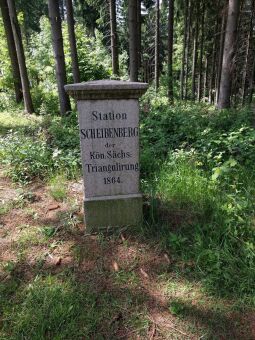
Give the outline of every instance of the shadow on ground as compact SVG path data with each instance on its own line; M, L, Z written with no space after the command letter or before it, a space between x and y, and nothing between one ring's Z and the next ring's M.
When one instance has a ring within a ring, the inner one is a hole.
M10 244L10 250L15 253L16 260L6 261L0 280L0 291L1 299L0 316L3 338L54 339L183 339L197 339L202 337L206 339L253 339L254 335L250 325L244 322L246 315L233 311L230 302L208 296L201 292L199 283L183 274L183 264L174 262L170 255L163 252L149 240L142 238L138 231L134 234L130 228L122 229L114 232L95 235L84 235L79 213L66 209L54 216L42 216L35 222L39 231L43 226L56 228L55 233L39 242L36 238L29 239L20 248L19 237Z

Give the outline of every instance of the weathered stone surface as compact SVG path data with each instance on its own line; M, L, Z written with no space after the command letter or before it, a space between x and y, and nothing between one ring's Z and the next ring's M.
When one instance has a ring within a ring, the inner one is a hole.
M84 199L85 221L87 229L91 230L96 228L114 226L137 224L142 220L142 200L139 191L139 112L138 99L146 90L148 84L119 81L96 81L66 86L66 91L76 99L79 113L79 123L85 197Z
M68 93L77 100L100 99L137 99L143 94L144 94L149 84L143 83L134 82L111 80L100 80L98 81L91 81L82 83L66 85L65 88Z
M81 144L85 191L85 197L94 197L110 195L122 195L139 192L139 129L138 104L137 100L92 100L78 102L79 118Z
M124 196L113 197L112 199L109 197L96 200L85 200L84 202L85 222L88 232L96 231L101 228L110 227L139 225L139 223L142 223L142 195L130 195L130 197L123 195Z

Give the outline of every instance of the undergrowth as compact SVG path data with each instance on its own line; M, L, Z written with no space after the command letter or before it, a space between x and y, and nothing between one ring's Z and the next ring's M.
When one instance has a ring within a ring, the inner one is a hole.
M224 296L237 297L244 302L254 305L255 277L255 238L254 207L255 187L254 164L255 129L252 125L252 115L249 109L217 111L204 104L196 105L187 103L170 108L162 98L149 103L145 100L144 107L152 106L148 112L142 112L142 164L143 186L148 198L147 224L142 228L146 237L156 238L164 250L168 251L177 261L185 264L184 274L188 277L199 277L210 292Z
M30 125L31 120L30 116L24 117L21 113L17 112L12 115L16 122L18 129L10 125L9 129L5 128L4 133L0 139L0 161L6 165L8 174L15 182L28 183L37 178L43 179L52 177L56 173L61 173L65 174L67 178L76 178L80 173L81 164L80 159L78 130L76 113L73 113L68 117L63 118L54 116L52 117L46 116L37 118L37 124ZM6 116L2 115L0 117L2 127L6 127L9 115L6 112Z
M141 124L141 166L142 188L147 198L146 222L142 228L146 240L152 238L179 263L185 263L183 273L189 277L199 278L210 291L220 295L235 296L249 304L254 304L255 278L255 249L254 212L255 178L254 172L255 156L254 150L255 142L255 130L252 124L253 119L251 111L247 109L218 111L206 104L178 103L171 107L165 98L152 98L146 95L142 101ZM74 178L79 175L81 167L76 113L72 113L69 117L50 117L46 116L31 126L29 117L26 124L17 123L25 117L16 112L15 121L18 128L6 128L9 114L1 115L1 128L0 161L6 164L9 174L13 180L24 183L30 182L37 177L50 179L60 173L66 178ZM61 200L66 195L61 192Z

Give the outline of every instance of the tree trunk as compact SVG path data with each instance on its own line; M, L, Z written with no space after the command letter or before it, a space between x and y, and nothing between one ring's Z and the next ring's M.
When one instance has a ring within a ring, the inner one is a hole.
M141 37L141 4L141 0L137 0L137 44L138 62L138 74L141 67L142 54Z
M214 101L214 91L215 77L215 73L216 55L216 34L214 38L213 49L212 55L211 70L210 78L209 95L209 103L211 103L211 105ZM215 33L217 32L217 24L216 26Z
M240 6L240 0L229 0L228 14L226 28L226 33L225 37L223 57L220 87L219 99L217 105L219 109L229 108L230 106L232 75L233 57L235 53L235 45L236 39L238 18Z
M74 83L79 83L80 81L80 76L78 58L75 33L74 26L73 8L72 1L73 0L66 0L66 1L67 20L69 39L71 54L72 66L72 70Z
M249 95L248 100L249 104L251 104L253 99L254 87L255 71L255 54L253 57L253 61L252 68L249 79Z
M168 21L168 95L169 101L173 102L173 41L174 13L174 0L169 0L169 4Z
M112 64L112 70L114 75L119 75L119 70L118 51L118 44L117 33L116 14L116 0L109 0L110 8L110 17L111 37L111 44Z
M192 11L192 0L189 0L188 14L187 33L186 49L185 58L185 64L186 68L185 73L184 94L184 98L187 99L188 95L188 86L189 68L189 56L190 38L191 23Z
M155 72L154 70L155 78L155 88L156 92L158 91L159 83L159 34L160 14L159 4L159 0L156 0L156 9L155 7L156 13L156 19L155 38Z
M11 22L9 14L7 0L0 0L0 5L3 21L6 36L9 55L10 57L11 64L13 76L13 80L15 93L16 102L19 103L22 101L22 87L20 74L18 61L17 54L15 47L15 45L13 33L11 25Z
M138 81L138 59L137 38L137 31L136 33L137 25L137 0L129 0L128 7L128 15L129 37L129 59L130 77L130 81L134 81L134 82Z
M223 53L225 37L225 32L226 16L225 11L224 9L222 16L221 37L220 35L220 46L219 57L217 75L218 75L217 78L216 97L216 102L218 102L220 90L220 83L221 79L222 63Z
M193 53L192 70L192 99L195 100L196 84L196 75L197 57L197 50L198 32L198 22L199 4L199 0L197 6L196 20L195 31L194 35L193 48Z
M204 100L207 96L208 80L208 56L206 56L205 63L204 81L204 88L203 92L204 96Z
M202 1L202 9L201 32L201 37L200 46L199 65L199 74L198 78L197 97L198 101L201 101L202 95L202 80L203 66L203 62L204 44L204 27L205 9L205 3L206 2Z
M17 17L15 4L13 0L8 0L9 13L10 17L11 23L14 39L17 55L20 73L22 86L23 96L24 100L25 112L29 113L33 113L34 110L31 96L28 75L25 60L25 56L23 46L20 28Z
M185 4L184 23L184 37L183 42L182 61L182 66L180 78L180 98L183 99L184 99L184 86L185 68L185 56L186 52L187 36L188 25L187 24L187 18L188 14L189 0L185 0Z
M64 4L64 0L58 0L59 2L59 8L60 12L61 20L65 20L65 15Z
M249 31L247 37L247 44L246 48L245 61L244 70L242 78L242 105L244 105L245 104L246 90L247 75L249 71L249 57L251 49L252 44L253 30L254 9L254 7L255 1L253 0L251 4L251 16L250 20Z
M58 90L58 94L60 103L60 113L63 115L72 109L71 108L69 98L67 94L64 89L64 85L66 84L66 75L65 60L63 46L63 39L62 34L60 13L59 8L59 4L58 0L48 0L49 15L51 26L52 40L55 62L56 74Z

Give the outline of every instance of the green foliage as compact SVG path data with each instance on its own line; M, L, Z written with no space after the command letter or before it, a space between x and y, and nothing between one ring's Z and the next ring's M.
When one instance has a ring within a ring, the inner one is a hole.
M0 53L1 57L0 62L0 109L3 110L8 106L10 99L10 95L9 97L8 95L6 99L6 93L8 90L12 90L13 86L13 79L11 71L11 67L10 60L8 52L7 43L5 36L5 32L4 30L2 17L0 17L0 42L1 40L0 49Z
M142 104L141 135L142 148L141 157L143 190L151 199L149 219L153 222L152 229L149 224L144 228L158 238L163 247L178 259L187 263L187 275L197 275L211 291L223 294L232 294L249 297L254 290L255 275L254 266L255 261L254 248L255 241L254 224L254 198L255 194L254 155L254 132L250 111L226 111L221 113L204 104L194 105L189 103L182 105L178 103L170 108L166 99L155 97L150 101L145 97ZM5 134L1 141L0 152L1 160L9 165L9 173L13 179L23 182L30 181L35 177L45 178L60 173L69 178L75 177L81 169L77 120L76 112L67 117L52 117L46 116L40 128L36 124L31 130L17 119L16 125L22 127L19 131L6 133L13 123L2 130ZM65 196L60 188L61 200ZM1 119L5 122L4 114Z
M81 162L80 162L79 139L77 124L77 118L75 112L68 117L55 117L52 119L45 118L44 122L41 127L35 124L32 118L25 119L20 113L15 115L15 121L8 119L8 114L4 114L0 115L0 126L3 126L3 131L6 135L0 138L1 142L0 147L0 159L2 163L7 165L9 176L15 181L25 183L32 181L35 177L44 179L51 176L56 173L63 173L69 178L75 178L80 172ZM19 129L15 133L11 130L15 127Z
M40 20L36 24L40 26L38 31L31 31L28 43L25 47L26 57L26 63L28 70L32 96L36 113L41 114L54 114L58 113L58 99L55 70L55 64L52 47L51 30L49 20L46 16L41 16ZM76 34L80 71L82 81L102 79L110 77L111 71L111 59L102 42L103 36L98 31L95 38L87 36L84 27L80 24L76 24L75 32ZM0 90L4 91L0 98L0 108L4 109L8 107L11 101L10 100L13 96L13 84L12 75L8 52L1 17L0 20L0 36L2 42L0 46L0 53L2 57L0 63L0 71L1 75L0 82ZM65 57L67 72L67 79L69 83L73 82L72 77L72 73L70 47L66 22L63 22L63 33Z
M39 177L43 178L48 172L52 167L52 161L50 157L50 151L47 145L46 140L44 134L39 133L34 137L27 137L20 133L14 132L6 136L1 142L0 157L4 163L8 165L8 172L10 176L14 181L27 182L31 181L35 177Z
M142 114L142 163L143 185L149 196L153 193L150 206L154 213L147 215L153 223L157 222L159 228L147 229L160 239L163 247L173 255L187 263L186 271L188 275L197 275L211 291L226 295L234 294L238 296L247 297L252 304L251 298L255 288L255 255L253 243L255 245L254 216L255 207L254 200L255 193L254 158L255 133L251 118L251 112L246 110L239 111L231 110L220 112L216 111L205 105L179 104L170 108L164 98L155 98L150 103L146 97L143 104L144 110Z

